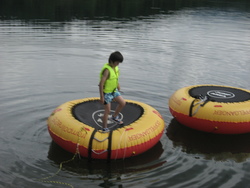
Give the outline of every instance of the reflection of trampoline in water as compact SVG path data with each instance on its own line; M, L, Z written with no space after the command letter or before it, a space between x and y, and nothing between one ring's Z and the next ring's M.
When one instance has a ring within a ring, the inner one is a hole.
M52 138L59 146L72 153L79 152L83 157L103 159L115 159L131 157L142 153L153 147L158 142L162 135L164 128L164 121L160 114L152 107L143 103L130 100L126 100L127 103L123 110L119 115L124 123L123 125L118 125L110 119L108 122L108 126L111 131L107 133L101 131L102 127L103 105L100 104L98 98L87 98L78 100L70 101L59 106L51 115L48 119L48 129ZM116 104L112 102L112 109L115 109Z
M72 153L68 152L64 150L53 141L52 140L48 154L48 158L58 164L64 162L63 166L67 170L78 173L82 175L95 174L103 174L106 170L109 175L117 173L118 171L123 173L136 172L143 171L143 170L156 168L167 162L164 160L160 160L160 158L164 150L163 150L161 142L157 142L157 144L142 154L137 156L134 156L125 160L112 160L108 163L98 159L93 159L90 163L88 159L75 157L75 159L71 161ZM70 161L66 163L65 161Z
M181 124L175 119L173 119L167 128L167 132L166 134L169 139L173 141L173 145L176 147L181 147L184 152L192 154L200 154L204 155L208 159L212 159L220 161L231 159L237 162L242 162L250 158L250 145L249 147L250 139L250 133L237 135L226 135L207 133L192 129Z

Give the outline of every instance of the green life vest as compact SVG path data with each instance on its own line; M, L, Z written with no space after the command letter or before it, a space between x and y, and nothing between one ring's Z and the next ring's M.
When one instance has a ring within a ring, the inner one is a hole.
M105 69L108 69L109 71L109 77L104 84L104 88L103 89L104 93L111 93L115 91L118 86L119 70L118 66L115 67L115 71L107 62L103 67L100 73L100 79L102 79L103 73Z

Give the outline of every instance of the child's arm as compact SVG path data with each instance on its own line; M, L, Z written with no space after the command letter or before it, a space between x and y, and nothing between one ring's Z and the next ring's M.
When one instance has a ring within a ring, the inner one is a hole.
M109 71L110 70L106 69L103 71L103 75L101 81L100 79L99 87L100 97L100 101L103 105L104 103L104 95L103 91L104 85L109 76Z
M119 82L117 87L118 91L120 91L120 86Z

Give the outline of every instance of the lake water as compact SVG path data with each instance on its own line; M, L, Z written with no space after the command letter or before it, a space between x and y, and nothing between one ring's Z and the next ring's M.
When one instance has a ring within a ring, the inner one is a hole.
M240 188L249 186L250 178L250 134L230 136L220 135L212 135L191 130L179 124L173 118L168 109L168 99L178 89L189 85L208 84L227 85L246 89L250 89L250 5L245 1L210 1L206 4L181 5L176 8L171 8L162 7L153 1L143 12L138 3L132 6L138 8L121 11L122 15L115 17L101 9L100 14L79 15L75 14L62 19L56 19L55 16L42 18L40 9L34 10L31 18L14 8L12 13L1 7L0 32L0 136L0 187L6 188L53 187L116 187L123 188L140 187L179 188L183 187L222 188ZM63 150L53 142L47 130L46 120L52 111L59 105L68 101L83 98L99 96L98 90L99 72L103 64L107 62L109 54L118 49L124 56L125 60L120 66L121 73L120 82L124 98L143 102L150 105L159 111L165 120L166 129L159 143L153 148L140 156L122 160L116 160L108 164L104 161L95 160L90 163L85 159L77 157L74 161L66 163L60 169L60 163L72 159L73 155ZM130 10L132 11L130 16L126 14Z

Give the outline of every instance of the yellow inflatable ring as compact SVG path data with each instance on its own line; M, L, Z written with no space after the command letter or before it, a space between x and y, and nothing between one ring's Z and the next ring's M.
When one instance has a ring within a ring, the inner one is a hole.
M222 134L237 134L246 133L250 132L250 92L249 90L232 87L216 85L198 85L194 86L190 86L182 88L178 90L173 94L169 100L169 107L170 111L174 118L182 124L194 129L207 132Z
M102 131L102 123L103 105L101 105L98 98L86 98L67 102L61 105L54 110L48 119L48 130L54 142L66 150L73 153L77 152L82 156L90 159L94 158L99 159L116 159L125 158L141 154L155 145L161 138L165 126L164 121L160 113L150 106L143 103L130 100L126 100L126 105L120 114L120 117L124 123L122 126L111 120L108 121L108 126L111 131L106 133ZM114 109L116 104L112 102L112 109Z

